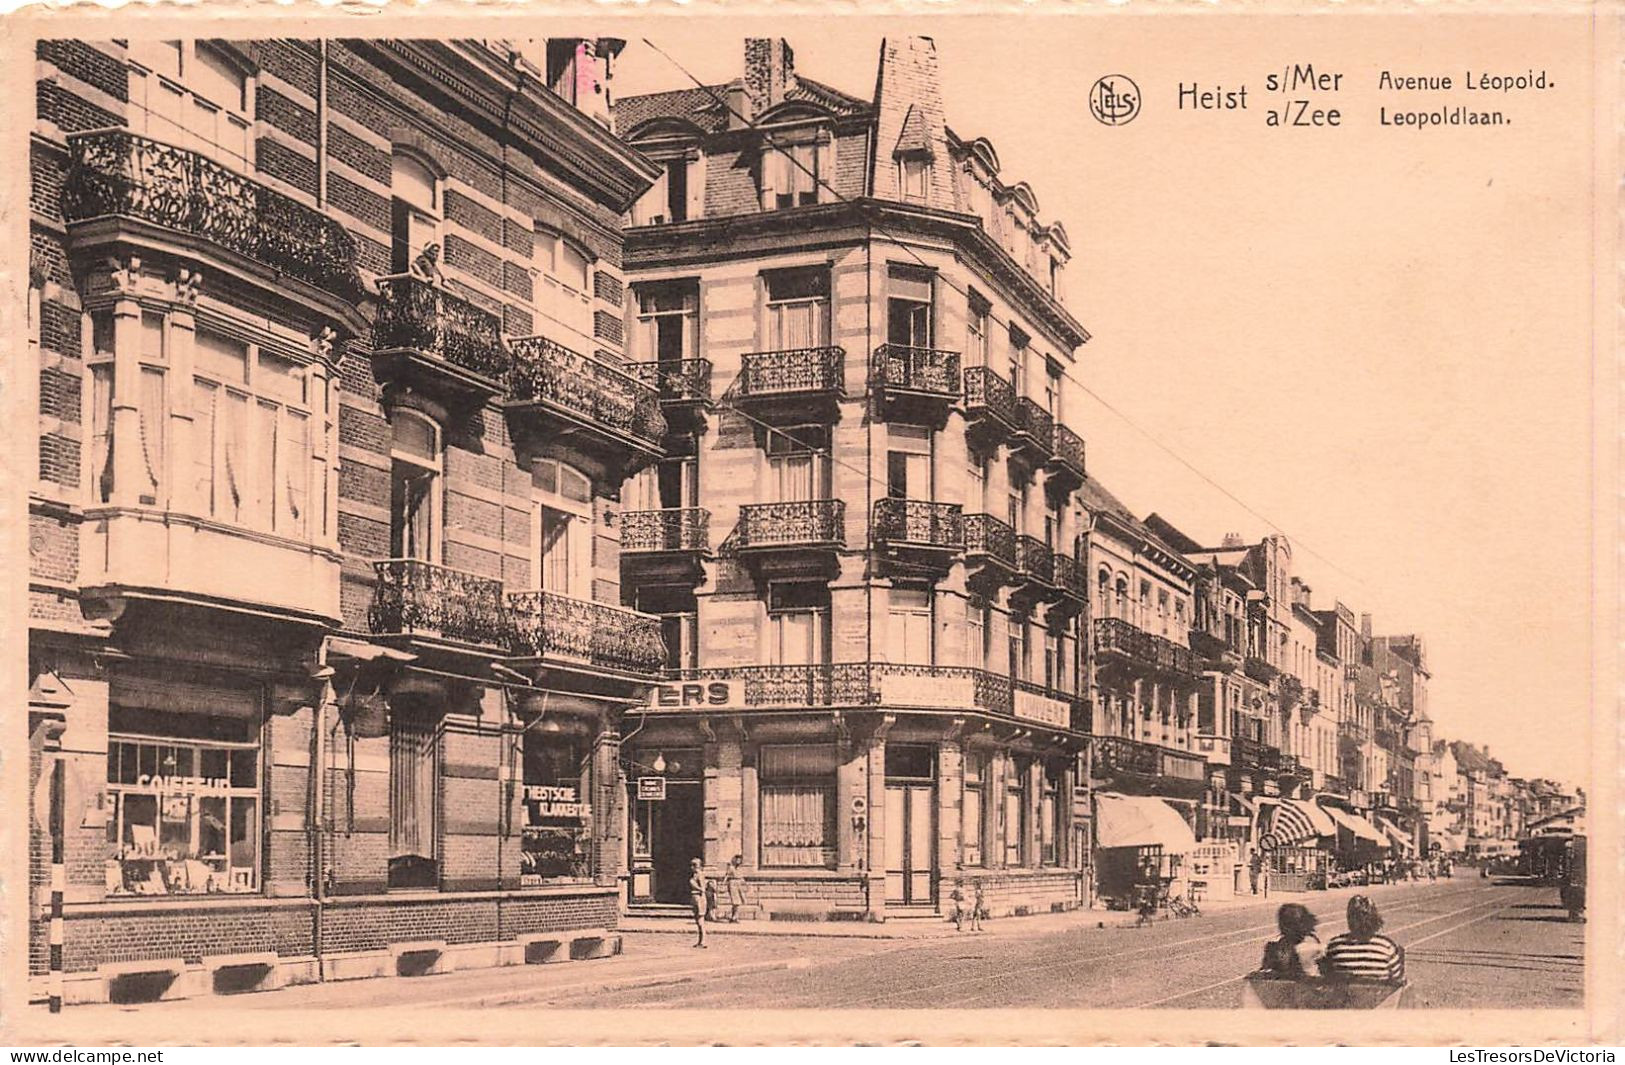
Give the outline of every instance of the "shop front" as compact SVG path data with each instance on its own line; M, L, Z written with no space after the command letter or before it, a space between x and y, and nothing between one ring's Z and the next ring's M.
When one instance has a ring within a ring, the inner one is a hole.
M1296 892L1326 889L1332 862L1332 844L1337 831L1335 823L1319 806L1310 801L1291 799L1260 799L1257 805L1258 819L1256 838L1262 862L1269 871L1269 886L1273 891Z
M1391 841L1370 821L1352 810L1323 801L1317 805L1334 821L1337 831L1333 868L1330 879L1335 887L1338 882L1368 883L1380 875L1381 864L1388 851Z
M1096 894L1114 909L1129 909L1136 897L1147 889L1181 895L1191 875L1187 860L1199 846L1186 817L1166 800L1151 796L1135 796L1112 793L1097 793L1094 798Z

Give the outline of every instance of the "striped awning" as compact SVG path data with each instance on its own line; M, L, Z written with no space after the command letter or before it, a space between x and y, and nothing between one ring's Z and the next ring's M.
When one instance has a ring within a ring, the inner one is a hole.
M1278 845L1289 846L1313 840L1320 836L1335 835L1336 829L1334 822L1321 810L1312 804L1298 800L1285 799L1274 803L1268 831L1274 836Z
M1332 806L1325 806L1321 808L1340 827L1348 831L1353 837L1384 846L1388 845L1388 840L1364 818Z
M1400 846L1403 851L1412 852L1416 849L1414 843L1408 835L1387 821L1378 819L1377 824L1392 841Z

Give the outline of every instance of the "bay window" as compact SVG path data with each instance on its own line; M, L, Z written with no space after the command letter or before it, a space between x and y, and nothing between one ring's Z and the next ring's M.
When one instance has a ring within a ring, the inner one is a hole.
M230 169L245 173L252 170L251 147L250 79L238 62L220 46L202 41L131 41L129 51L128 72L129 126L133 131L204 155Z
M838 761L834 745L765 745L760 749L758 766L761 828L761 865L765 867L833 867L835 863L835 777Z

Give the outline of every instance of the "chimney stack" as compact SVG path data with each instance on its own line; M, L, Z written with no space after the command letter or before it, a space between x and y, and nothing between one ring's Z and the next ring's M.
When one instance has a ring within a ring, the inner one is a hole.
M794 75L792 50L783 38L746 38L744 53L744 90L750 106L747 115L753 120L769 109L783 102Z
M1362 638L1367 641L1371 641L1373 634L1373 621L1371 613L1362 613L1360 616L1360 625Z

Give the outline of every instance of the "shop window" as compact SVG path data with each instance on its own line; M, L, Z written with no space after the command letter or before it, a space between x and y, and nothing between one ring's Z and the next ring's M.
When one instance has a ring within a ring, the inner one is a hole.
M892 344L928 348L933 347L933 289L935 278L934 272L923 268L903 266L891 266L888 273L887 340Z
M984 843L986 832L986 813L985 794L988 778L988 757L980 753L966 753L964 761L964 791L961 810L961 842L962 864L969 867L981 867L984 863Z
M388 883L391 888L433 888L438 885L439 865L438 842L438 772L439 732L434 718L396 710L392 714L389 758L390 792L391 796Z
M391 271L396 274L416 273L428 280L438 280L439 232L443 209L441 180L423 160L402 151L396 151L392 158L391 185ZM433 265L424 260L424 252L431 247L435 248Z
M833 745L769 745L761 748L759 758L761 837L761 864L766 867L831 867L835 864L834 799L837 756Z
M257 712L251 695L238 694L242 705L226 717L200 712L174 712L156 707L204 702L152 686L154 698L139 705L114 704L110 709L107 766L108 815L106 834L115 856L106 864L106 892L111 895L154 895L256 892L260 886L261 795Z
M1028 805L1028 765L1024 761L1011 758L1008 764L1001 822L1001 828L1004 844L1004 862L1007 867L1022 867L1027 863Z
M585 736L558 730L559 724L545 718L525 730L522 747L523 819L520 864L522 885L531 886L552 880L583 879L591 876L590 750Z
M1060 864L1060 841L1062 837L1062 772L1058 767L1046 766L1043 773L1039 814L1040 840L1040 861L1042 865L1053 866Z
M229 169L246 173L254 169L249 153L252 119L249 113L250 79L243 69L222 48L206 42L184 41L133 41L129 50L128 78L129 124L133 131L204 154Z
M800 269L771 271L764 274L765 292L764 350L781 351L823 347L830 343L830 275L827 268Z
M435 422L413 411L396 412L393 427L391 489L391 557L438 563L440 548L440 483L443 461L440 428Z

